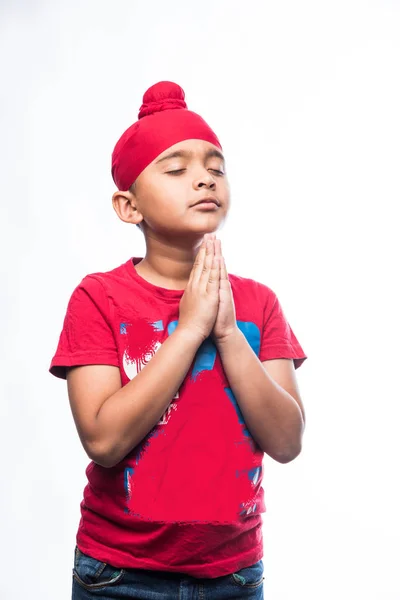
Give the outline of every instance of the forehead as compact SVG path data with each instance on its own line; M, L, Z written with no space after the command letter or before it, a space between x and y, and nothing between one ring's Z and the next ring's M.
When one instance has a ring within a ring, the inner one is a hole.
M219 148L211 143L203 140L193 139L186 140L173 145L163 152L155 159L154 163L164 162L166 160L178 157L191 158L199 158L216 157L224 161L224 156Z

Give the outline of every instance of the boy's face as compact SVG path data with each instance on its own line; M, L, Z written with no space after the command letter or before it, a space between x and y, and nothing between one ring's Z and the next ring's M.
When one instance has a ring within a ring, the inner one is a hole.
M201 236L206 233L216 231L226 218L230 202L230 192L225 169L224 159L219 149L211 143L201 140L187 140L170 147L161 154L140 174L135 183L132 203L143 218L141 225L145 231L151 230L162 235L186 236L192 234ZM198 203L207 198L211 199L209 203Z

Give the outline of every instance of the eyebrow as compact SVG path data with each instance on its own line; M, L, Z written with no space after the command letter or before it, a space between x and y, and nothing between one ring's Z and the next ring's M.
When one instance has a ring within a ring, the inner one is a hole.
M164 161L174 158L189 158L193 156L193 152L189 151L179 150L170 153L156 161L156 165ZM211 149L206 152L205 157L207 159L213 157L220 158L225 165L225 159L223 155L219 150L215 149Z

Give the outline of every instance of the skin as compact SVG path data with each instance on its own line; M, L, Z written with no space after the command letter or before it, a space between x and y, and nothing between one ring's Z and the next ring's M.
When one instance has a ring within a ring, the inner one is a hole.
M178 325L141 372L122 388L118 368L106 365L81 366L70 369L67 375L70 404L80 438L89 458L105 467L115 466L142 440L161 418L184 379L201 343L211 334L219 351L225 372L252 436L267 454L281 463L291 462L300 452L305 422L304 407L301 400L292 360L282 359L260 362L237 326L233 297L220 242L214 234L226 219L230 203L230 193L223 159L209 154L218 150L212 144L199 140L186 140L170 148L154 160L139 176L131 190L115 192L112 205L122 221L141 226L146 242L146 256L135 268L142 277L155 285L166 288L184 290L180 305ZM211 195L217 199L218 206L206 211L194 206L197 201ZM163 160L167 156L178 151L184 154Z
M228 180L225 173L224 161L216 157L207 157L207 153L218 149L210 143L200 140L188 140L170 147L158 157L140 174L135 183L133 191L116 192L113 197L113 206L119 218L126 223L140 224L146 240L146 255L143 261L136 267L139 274L157 285L172 289L184 289L189 277L200 244L205 234L217 231L222 225L228 213L230 204L230 192ZM216 196L220 204L219 209L205 212L192 207L194 203L210 194ZM186 157L161 160L175 151L180 151L193 154Z

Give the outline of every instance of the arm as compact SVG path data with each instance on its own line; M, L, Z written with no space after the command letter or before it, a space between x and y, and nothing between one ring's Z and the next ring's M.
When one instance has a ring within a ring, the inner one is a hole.
M92 460L105 467L114 467L144 438L160 419L177 391L190 367L199 345L207 338L213 327L218 309L219 271L212 244L204 241L199 251L179 307L179 323L177 328L165 341L141 372L122 388L118 367L103 365L73 367L67 375L69 396L73 415L80 438L87 453Z
M250 432L262 450L278 461L284 463L291 461L300 453L305 420L304 411L297 386L293 361L287 359L269 360L261 363L244 336L237 326L233 296L219 240L215 240L214 251L220 263L220 297L219 308L213 332L213 336L221 358L224 370Z
M304 410L299 394L292 360L283 359L267 361L261 363L240 330L236 329L225 338L216 341L226 375L228 380L242 412L246 423L252 435L262 450L281 463L286 463L294 459L301 452L301 442L305 424Z
M69 370L67 377L69 398L73 415L81 441L89 457L103 467L113 467L129 453L149 432L161 418L182 382L202 341L201 337L178 327L162 345L143 370L126 385L121 387L119 368L105 365L81 366Z

